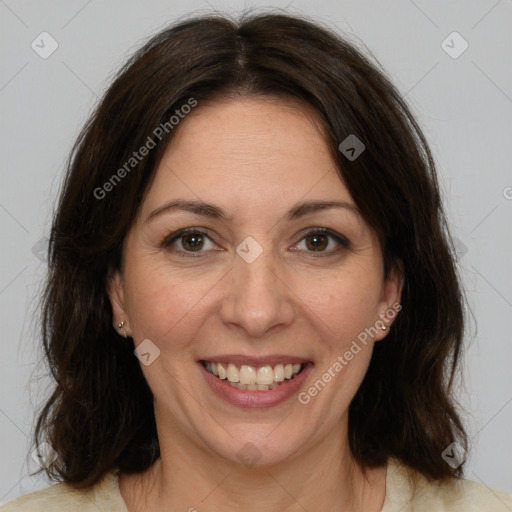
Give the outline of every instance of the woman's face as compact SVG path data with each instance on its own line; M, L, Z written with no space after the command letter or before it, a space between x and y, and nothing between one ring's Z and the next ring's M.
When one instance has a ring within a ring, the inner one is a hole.
M312 113L306 107L277 100L251 98L200 105L184 119L166 151L137 218L125 242L123 268L111 281L110 294L116 324L124 320L127 333L133 337L145 377L152 391L161 449L179 439L202 455L255 465L273 464L291 458L335 434L346 439L348 407L367 370L374 342L383 338L390 328L393 306L399 299L399 282L393 277L384 283L381 251L339 176ZM263 387L240 389L228 383L241 379ZM222 368L206 369L202 362L221 363L228 376L224 381ZM305 369L291 380L286 365L294 371ZM186 227L189 234L177 234Z

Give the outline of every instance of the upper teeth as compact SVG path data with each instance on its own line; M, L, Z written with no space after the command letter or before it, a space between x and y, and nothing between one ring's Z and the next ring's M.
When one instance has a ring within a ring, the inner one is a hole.
M227 379L229 382L247 385L255 384L264 385L270 385L274 383L281 382L286 379L290 379L302 369L302 364L278 364L273 368L268 365L257 368L247 365L243 365L239 368L230 362L227 366L225 364L206 361L205 364L206 369L221 379Z

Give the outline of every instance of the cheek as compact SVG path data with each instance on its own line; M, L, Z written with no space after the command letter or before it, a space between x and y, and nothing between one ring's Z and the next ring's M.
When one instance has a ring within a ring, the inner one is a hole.
M307 388L301 396L301 400L311 401L327 423L336 421L348 408L366 374L373 350L373 341L369 333L376 320L380 295L380 284L377 273L373 274L369 268L366 272L345 272L338 278L325 280L320 294L318 283L314 286L303 286L302 297L308 316L315 325L318 337L318 364L311 387Z
M381 285L378 274L370 268L362 269L342 270L334 278L332 274L324 279L312 281L308 280L303 280L300 286L300 298L308 310L318 319L317 323L325 334L324 339L340 350L348 344L367 328L373 325L378 317L378 308L380 299Z
M163 341L171 336L176 339L186 339L184 331L188 325L195 324L194 319L201 309L202 299L206 298L212 286L209 278L188 280L186 274L175 269L170 269L166 264L156 264L148 258L139 258L132 266L127 265L126 274L128 278L125 286L130 324L136 340L147 338ZM181 334L176 337L172 335L177 332Z

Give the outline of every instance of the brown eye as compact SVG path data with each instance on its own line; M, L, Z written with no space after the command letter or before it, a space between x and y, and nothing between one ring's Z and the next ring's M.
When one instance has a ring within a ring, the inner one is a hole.
M349 249L351 245L348 239L344 236L327 228L317 228L305 234L296 247L312 256L326 256L338 254L344 250Z
M204 244L204 239L202 235L198 233L191 234L187 234L181 237L182 242L182 247L187 251L194 251L201 250Z
M323 251L327 247L328 243L328 237L323 234L311 234L306 237L306 245L309 250L316 251Z
M200 230L192 228L185 228L165 238L161 243L161 247L172 253L175 253L181 256L200 257L206 257L208 252L215 249L215 245L209 235Z

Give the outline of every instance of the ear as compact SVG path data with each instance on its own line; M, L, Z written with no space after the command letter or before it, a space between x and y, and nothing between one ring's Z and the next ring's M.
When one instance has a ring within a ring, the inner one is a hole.
M122 336L130 336L129 321L127 313L125 309L124 292L124 287L122 277L120 271L118 270L108 274L107 290L112 308L113 314L113 328ZM120 322L125 322L123 326L119 328Z
M400 260L390 271L387 279L383 284L380 302L378 307L379 311L379 318L374 325L379 332L373 337L374 341L378 341L386 337L395 319L402 308L400 303L404 280L403 269L403 265Z

